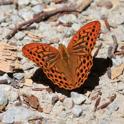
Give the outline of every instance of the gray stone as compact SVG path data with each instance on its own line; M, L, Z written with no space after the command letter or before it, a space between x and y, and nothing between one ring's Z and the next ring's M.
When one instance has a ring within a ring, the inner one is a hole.
M81 94L79 94L75 92L71 92L71 97L74 103L79 105L80 104L81 104L86 101L86 96L85 96Z
M69 15L64 15L59 17L58 21L64 24L73 23L76 21L76 16L72 14L67 14Z
M48 4L50 3L50 0L42 0L43 3Z
M27 8L23 8L25 9L21 9L18 14L19 14L19 17L20 15L23 19L28 20L33 18L33 12L29 10L31 9Z
M117 26L124 23L124 12L123 14L124 9L122 10L114 11L114 10L110 13L109 13L108 17L108 21L110 25L110 26L114 27L118 27ZM114 16L113 17L113 15L114 15Z
M71 98L65 98L63 102L63 103L65 107L65 108L70 109L72 108L74 103L73 102Z
M11 17L13 24L17 24L16 23L23 21L22 18L21 18L16 14L14 15L11 16ZM16 25L14 25L14 26L15 26Z
M43 22L39 24L41 25L40 26L39 29L42 34L42 36L46 37L48 39L45 41L45 40L44 38L42 41L44 40L44 42L46 42L47 43L49 39L50 40L52 41L52 39L60 38L61 36L61 34L56 31L54 26L51 26L51 24L49 24Z
M13 75L15 79L20 80L24 78L24 73L14 73Z
M0 23L4 22L6 18L4 14L2 13L0 13Z
M3 123L7 123L22 122L26 122L30 119L33 119L37 117L42 118L41 113L33 111L24 107L19 106L17 107L13 107L9 108L6 112L4 112L2 121Z
M4 22L2 24L1 22L1 27L5 27L9 26L9 23L7 22L8 23Z
M52 109L51 114L53 114L55 116L59 115L64 109L64 106L62 102L58 101L54 106Z
M4 94L6 100L7 98L9 102L11 102L16 101L18 97L18 93L17 90L12 87L13 86L1 84L0 87L0 94ZM0 98L2 98L1 96Z
M18 92L13 89L15 88L12 88L10 91L9 90L7 95L9 102L13 102L17 100L19 95L18 96Z
M19 6L28 5L30 2L30 0L18 0L18 2Z
M107 114L111 114L119 109L118 103L114 101L114 102L111 103L107 108L108 111Z
M58 95L54 94L55 95L52 95L51 103L54 105L59 99Z
M35 14L36 14L43 11L43 6L40 4L37 5L32 8L32 9L34 13Z
M37 5L38 3L39 5L39 1L35 0L30 0L30 3L33 5ZM42 3L42 1L40 1L40 3Z
M8 99L4 90L0 90L0 111L2 111L6 106L8 102Z
M78 31L81 27L81 24L74 23L72 24L72 28L74 31Z
M99 120L99 124L110 124L111 120L110 120L107 118L103 118Z
M11 81L10 77L5 73L3 76L0 76L0 80L6 80L8 84L9 83L11 82Z
M123 82L119 82L117 86L117 90L119 91L123 91L124 93L124 83Z
M72 112L74 116L78 117L82 114L83 110L81 106L80 105L76 105L72 108Z
M116 37L118 39L116 40L120 42L123 41L124 43L124 34L123 36L124 32L124 28L123 25L118 26L115 30L114 28L113 33Z

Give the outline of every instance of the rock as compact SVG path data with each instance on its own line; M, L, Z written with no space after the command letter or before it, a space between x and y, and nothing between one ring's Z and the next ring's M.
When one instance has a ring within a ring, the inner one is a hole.
M47 37L46 41L44 38L44 42L48 43L48 39L51 40L56 38L60 38L61 36L61 34L56 31L54 25L53 27L49 24L42 22L40 24L39 30L42 34L42 36Z
M72 114L73 112L74 116L78 117L82 114L83 110L81 106L77 105L75 105L72 109Z
M22 18L21 18L17 15L15 14L11 16L11 19L14 25L15 24L19 22L23 21ZM12 26L14 27L16 25Z
M60 114L61 114L61 113L64 109L63 103L59 101L54 105L54 107L52 109L51 114L54 114L52 115L56 116Z
M43 6L40 4L36 5L32 8L32 9L34 13L35 14L36 14L43 11Z
M81 104L86 101L86 96L85 96L81 94L79 94L75 92L71 92L71 97L74 103L78 105Z
M24 78L24 73L14 73L13 75L15 79L20 80Z
M114 28L113 33L116 37L117 39L117 41L122 42L120 41L124 41L124 37L123 33L124 35L124 30L123 25L118 26L115 30Z
M5 73L3 76L0 76L0 81L5 80L7 82L5 83L10 83L11 81L10 77Z
M51 100L52 104L53 106L59 99L58 95L54 94L52 96L52 102Z
M72 14L67 14L69 15L64 15L59 17L58 20L60 22L64 24L73 23L76 21L76 16Z
M19 96L18 92L13 89L15 88L11 88L11 90L9 92L8 90L7 97L9 101L9 102L13 102L17 100Z
M0 23L4 22L6 18L5 17L3 13L0 13Z
M119 108L118 103L114 101L114 102L111 103L107 108L108 111L107 114L111 114L118 110Z
M46 90L42 90L44 91L37 93L36 91L32 93L38 98L41 108L42 107L43 108L43 112L47 114L49 114L51 111L53 107L52 102L53 102L52 99L55 95L53 93L53 95L48 93Z
M0 90L0 112L4 109L5 109L6 106L8 102L8 99L4 90Z
M0 88L0 92L1 92L5 94L5 98L7 98L9 102L11 102L16 101L18 97L18 93L16 89L13 88L13 87L9 85L3 85L5 84L2 85L1 83ZM0 93L0 94L1 94L2 93Z
M41 1L45 4L49 4L50 2L50 0L43 0Z
M17 1L19 5L19 6L28 5L30 2L30 0L19 0Z
M1 27L5 27L9 26L9 23L3 22L2 24L1 22Z
M25 33L24 33L20 31L16 33L15 36L15 37L17 40L21 40L25 37Z
M110 25L110 26L114 27L118 27L117 26L124 23L124 12L123 14L122 10L114 11L114 10L110 12L112 13L109 13L108 17L108 21ZM114 16L113 17L113 15L114 15Z
M57 119L56 124L66 124L66 120L64 118L62 119Z
M99 124L110 124L111 121L107 118L102 118L101 120L100 118Z
M32 87L33 82L32 79L27 79L26 77L24 84L25 86Z
M105 1L99 1L97 4L97 6L102 7L104 7L108 9L111 9L113 6L112 2L107 0L103 0Z
M3 113L3 117L2 122L5 123L11 123L20 122L25 123L23 122L28 122L29 119L42 118L41 113L33 111L24 107L19 106L17 107L13 107L9 108L6 112Z
M35 5L39 4L39 1L35 0L30 0L31 5ZM41 0L40 3L42 2Z
M70 109L73 107L73 102L71 98L65 98L63 102L63 103L65 107L65 108Z
M52 111L53 105L52 105L48 103L44 103L44 105L42 105L43 109L43 112L47 114L48 114Z
M124 95L124 83L123 82L119 82L117 86L117 91L122 94Z
M72 24L72 28L74 31L78 31L81 27L81 24L74 23Z
M29 8L25 8L27 9L21 9L18 14L20 15L18 16L20 16L26 21L33 18L33 12L30 11Z

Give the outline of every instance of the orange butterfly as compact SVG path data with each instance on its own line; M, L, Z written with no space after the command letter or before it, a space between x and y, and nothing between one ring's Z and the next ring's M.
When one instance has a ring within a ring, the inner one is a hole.
M67 47L67 49L63 44L59 44L59 45L58 49L49 45L45 43L31 43L24 46L22 50L24 55L28 58L34 62L43 69L44 72L51 81L55 84L62 88L70 90L80 87L85 81L88 77L88 75L93 64L93 59L91 55L92 50L100 33L100 22L98 21L94 21L87 24L80 28L78 32L73 36Z

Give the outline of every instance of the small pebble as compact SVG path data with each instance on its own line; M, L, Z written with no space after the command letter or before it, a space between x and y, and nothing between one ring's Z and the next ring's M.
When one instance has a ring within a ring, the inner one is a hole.
M72 14L67 14L69 15L64 15L59 17L58 21L64 24L72 23L76 21L76 16Z
M85 96L81 94L79 94L75 92L71 92L71 97L74 103L78 105L84 103L86 100L86 96Z
M19 16L20 16L26 21L33 18L33 12L28 10L29 9L23 9L19 11Z
M39 112L33 111L24 107L19 106L17 107L13 107L9 108L5 113L4 111L2 122L8 124L18 122L25 122L29 120L29 119L33 119L34 118L35 119L37 117L42 118L41 113Z
M32 9L34 13L35 14L36 14L43 11L43 6L40 4L37 5L32 8Z
M72 24L72 28L74 31L78 31L81 27L81 24L74 23Z
M65 98L63 102L64 105L67 109L71 109L72 108L74 104L71 98Z
M33 83L32 79L25 79L24 85L30 87L31 87Z
M74 116L78 117L82 114L83 110L81 106L77 105L75 105L72 109L72 114L73 112Z
M5 109L6 106L8 102L8 99L4 90L0 90L0 112L4 109Z
M59 99L58 95L54 94L56 95L52 95L52 105L54 105Z
M21 32L17 32L15 35L15 37L17 40L21 40L25 37L25 33Z
M13 102L17 100L19 96L18 92L15 90L14 91L14 87L13 89L12 87L10 91L8 91L7 95L9 102Z
M28 5L30 2L30 0L19 0L17 1L19 5L19 6L26 5Z
M24 78L24 73L14 73L13 75L15 79L20 80Z

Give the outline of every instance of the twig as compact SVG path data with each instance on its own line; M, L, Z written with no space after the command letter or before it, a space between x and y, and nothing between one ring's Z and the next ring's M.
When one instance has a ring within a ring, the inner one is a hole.
M14 0L8 0L10 1L6 0L8 1L2 0L0 1L0 5L9 5L14 3Z
M117 55L124 55L124 51L118 51L113 54Z
M8 84L8 83L7 79L2 79L4 80L0 80L0 84Z
M108 49L108 57L111 58L115 58L115 54L114 54L117 50L118 46L117 39L115 35L112 35L113 43Z
M39 23L41 21L45 20L54 15L58 13L67 12L80 12L86 8L92 1L93 0L87 0L83 1L83 4L82 2L81 4L82 0L78 0L76 3L66 4L61 4L61 6L57 6L56 8L52 8L51 10L51 8L46 10L44 8L44 11L39 13L40 14L33 15L35 16L31 19L22 23L14 28L6 37L7 39L11 39L18 31L26 29L28 27L34 23Z
M103 102L100 106L97 107L97 110L104 109L105 108L115 100L116 96L116 94L113 94L112 96L108 98L108 100Z
M103 18L103 19L107 29L110 31L111 31L109 23L106 17Z
M95 58L98 54L98 53L102 46L102 43L100 43L98 47L93 56Z

